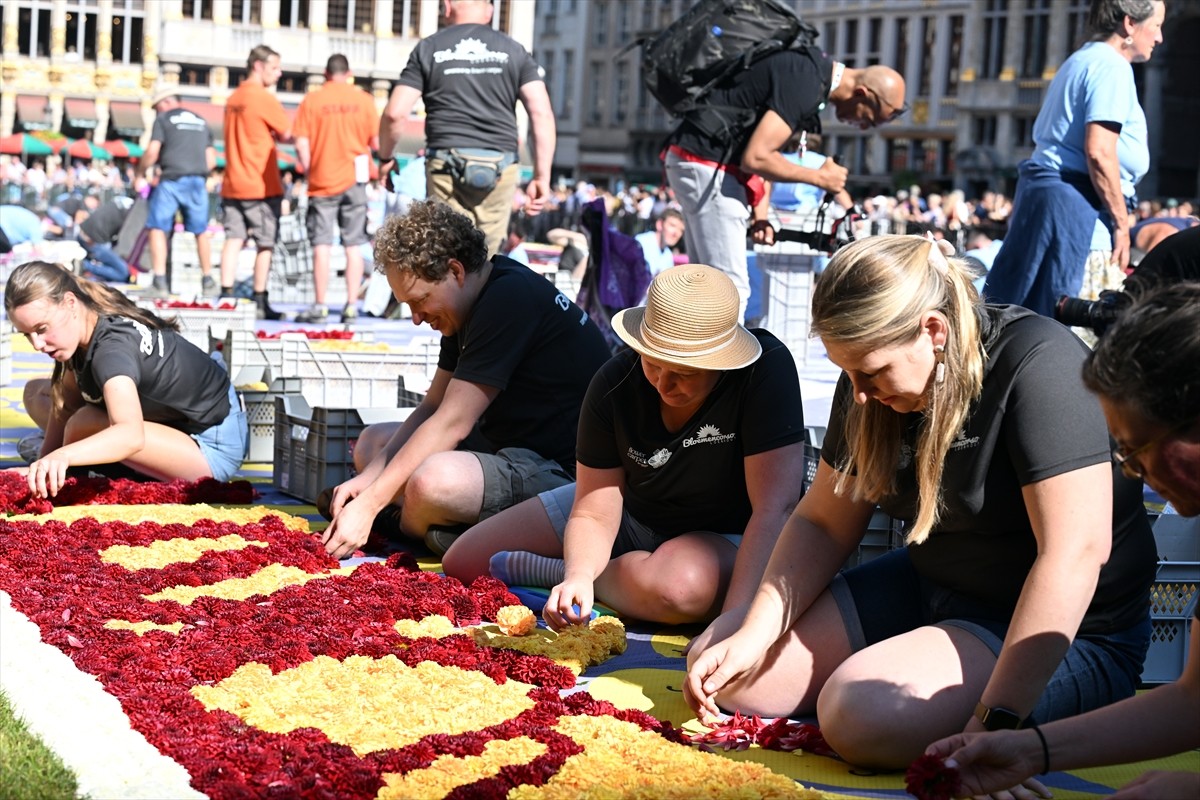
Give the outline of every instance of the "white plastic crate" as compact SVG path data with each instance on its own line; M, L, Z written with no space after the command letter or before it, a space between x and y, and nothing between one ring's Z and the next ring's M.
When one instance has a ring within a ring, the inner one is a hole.
M222 346L222 353L227 369L231 375L236 375L245 367L263 367L269 370L265 379L282 376L283 350L282 339L287 338L308 339L303 333L284 333L279 338L260 339L254 330L243 330L231 329L226 332ZM350 341L374 342L374 334L370 331L355 331Z
M246 414L249 430L249 442L246 463L271 463L274 457L275 416L276 410L275 398L285 396L300 397L301 381L297 378L277 378L268 382L265 378L265 369L261 368L242 368L235 379L235 387L258 383L269 383L266 389L239 388Z
M337 408L384 406L394 404L400 385L400 377L407 375L416 378L431 378L436 369L439 347L434 341L414 343L405 348L386 351L346 351L314 349L306 338L283 337L282 341L282 359L278 372L272 372L274 377L298 377L302 379L302 393L311 406Z
M275 397L273 485L281 491L313 504L321 490L345 481L355 474L353 454L358 437L369 424L404 420L412 409L382 408L342 409L311 407L300 397L284 395Z
M795 243L783 242L768 246L755 246L755 262L762 279L757 293L762 299L762 317L759 325L768 330L789 348L798 366L808 364L809 335L811 319L810 306L816 260L820 256Z
M0 324L0 386L7 386L12 380L13 361L12 344L12 334L7 320L2 320Z
M234 301L227 299L213 301L213 307L197 308L158 306L154 300L140 299L136 304L166 318L173 317L179 320L181 334L206 353L212 352L212 339L223 340L228 330L234 329L254 332L256 318L256 307L252 301L241 299ZM237 304L232 307L228 307L232 301ZM225 308L217 307L223 303Z

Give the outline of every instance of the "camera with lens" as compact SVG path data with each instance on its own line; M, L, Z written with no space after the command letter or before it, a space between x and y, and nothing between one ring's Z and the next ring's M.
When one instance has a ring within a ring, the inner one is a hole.
M1133 298L1125 292L1110 290L1101 291L1098 300L1087 300L1066 295L1060 297L1054 308L1054 318L1062 324L1072 327L1088 328L1101 337L1109 325L1116 321L1120 316L1133 302Z

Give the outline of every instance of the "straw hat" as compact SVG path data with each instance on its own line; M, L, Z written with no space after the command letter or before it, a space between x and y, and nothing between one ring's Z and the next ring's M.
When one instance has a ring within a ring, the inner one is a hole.
M612 318L612 327L619 337L638 353L658 361L691 368L713 370L735 370L753 363L761 354L761 346L756 337L738 323L740 300L737 290L727 275L713 267L697 264L687 264L665 270L657 275L650 284L646 306L622 310Z
M155 107L159 103L166 99L174 97L179 94L179 87L174 85L159 86L153 94L151 102L151 108Z

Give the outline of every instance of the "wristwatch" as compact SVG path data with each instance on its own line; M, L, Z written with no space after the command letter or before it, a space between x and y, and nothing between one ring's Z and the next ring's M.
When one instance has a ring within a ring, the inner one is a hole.
M1019 728L1023 720L1017 713L1009 709L1001 707L988 707L981 702L975 708L974 715L983 725L987 731L992 731Z

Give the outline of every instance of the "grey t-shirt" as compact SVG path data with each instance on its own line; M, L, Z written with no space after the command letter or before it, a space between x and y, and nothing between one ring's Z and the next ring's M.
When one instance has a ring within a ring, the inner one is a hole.
M182 107L177 107L157 116L153 125L151 140L161 142L159 161L163 179L175 180L185 176L206 176L209 172L206 159L206 149L212 145L212 137L206 121L194 112Z
M428 149L442 149L456 147L481 148L512 152L519 149L515 110L521 87L530 82L543 80L541 68L521 45L510 37L482 24L457 24L444 29L418 42L400 76L399 83L421 91L427 113L425 134Z

